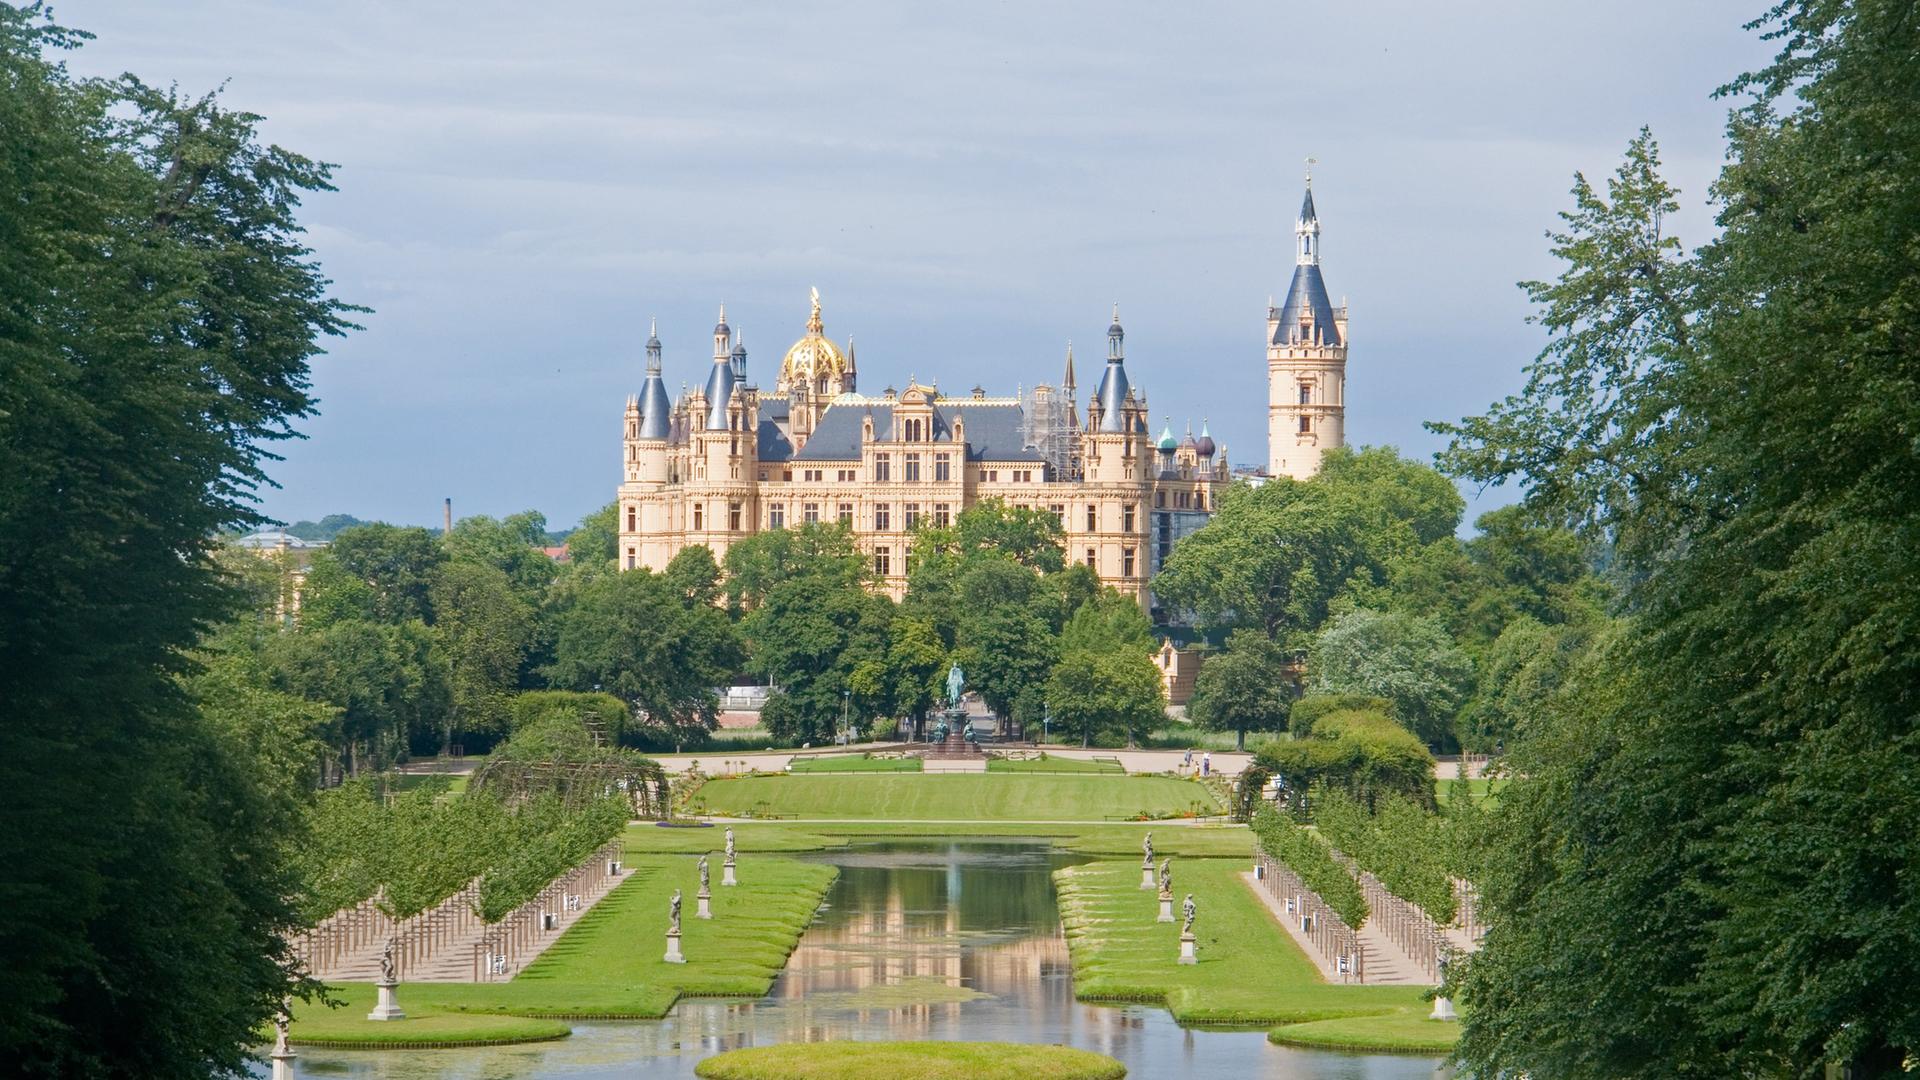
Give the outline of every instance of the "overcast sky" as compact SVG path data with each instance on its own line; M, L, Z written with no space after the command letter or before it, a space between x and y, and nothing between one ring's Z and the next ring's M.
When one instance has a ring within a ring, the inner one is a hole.
M1420 421L1472 413L1513 389L1541 341L1514 281L1553 273L1542 239L1577 170L1606 174L1637 127L1652 125L1687 206L1676 226L1692 242L1707 236L1726 105L1709 94L1769 51L1740 25L1764 7L1758 0L1454 3L1408 0L1164 4L1100 3L307 3L67 0L57 19L98 35L69 65L82 74L134 73L196 92L225 82L227 105L263 114L265 138L337 165L338 192L310 198L301 215L339 297L375 309L314 367L321 412L277 469L265 509L289 521L335 513L437 524L442 496L462 515L539 508L560 528L613 498L624 397L639 389L648 316L658 315L670 389L705 377L717 303L745 335L751 375L770 388L781 353L803 331L809 286L821 289L829 335L856 338L864 391L918 377L953 391L1058 381L1066 341L1078 342L1082 384L1095 382L1111 302L1120 302L1132 380L1177 430L1206 416L1236 463L1264 463L1264 307L1287 286L1304 157L1314 156L1327 283L1351 302L1348 437L1426 457L1439 446Z

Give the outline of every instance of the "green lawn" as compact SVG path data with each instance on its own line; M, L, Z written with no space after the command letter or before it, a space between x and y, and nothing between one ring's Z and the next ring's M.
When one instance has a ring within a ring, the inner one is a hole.
M846 754L792 759L788 771L795 774L816 773L886 772L920 772L923 764L919 758L883 758Z
M707 782L695 797L692 812L731 816L777 816L802 818L1012 821L1126 820L1139 816L1166 817L1220 812L1216 798L1197 782L1160 776L1033 776L1003 774L917 775L762 776L718 779Z
M947 1080L961 1076L970 1080L1122 1080L1126 1068L1110 1057L1065 1046L983 1042L839 1042L805 1042L731 1051L700 1061L695 1074L708 1080Z
M1446 1052L1457 1038L1458 1024L1425 1020L1424 988L1329 985L1240 876L1249 866L1243 859L1174 859L1175 897L1194 893L1199 912L1195 927L1199 963L1187 967L1177 964L1179 923L1158 924L1156 894L1139 888L1139 864L1134 861L1101 861L1064 869L1054 874L1073 964L1076 997L1088 1001L1132 1001L1164 1004L1179 1022L1193 1024L1280 1025L1269 1038L1321 1046L1403 1052Z
M1470 797L1476 800L1484 800L1497 797L1498 793L1511 781L1506 778L1471 778L1466 781ZM1437 799L1441 802L1447 801L1452 795L1457 784L1456 780L1437 780L1435 786Z
M693 854L628 854L635 872L512 981L492 984L403 984L398 995L408 1021L376 1022L364 1020L373 992L365 983L337 988L354 1006L333 1011L309 1004L296 1010L292 1035L296 1042L312 1038L335 1044L358 1043L496 1041L502 1037L484 1022L458 1031L444 1013L488 1014L512 1018L650 1018L664 1016L680 996L757 996L765 992L810 920L835 872L830 866L759 854L739 859L739 887L720 887L719 859L712 860L714 920L693 919L697 871ZM684 892L682 951L689 962L676 966L663 962L669 897L676 887Z
M1062 849L1088 855L1137 855L1141 850L1143 833L1153 831L1157 851L1182 857L1247 857L1254 841L1245 825L1220 824L1192 825L1160 822L1099 824L1019 824L1000 822L981 825L976 834L1047 839ZM754 821L734 824L738 851L769 853L815 851L864 840L914 838L953 838L954 826L941 823L808 822L804 823ZM622 838L629 853L718 851L724 844L723 828L661 828L648 822L629 826Z
M1041 757L1024 759L990 758L987 767L989 773L1003 772L1018 773L1075 773L1124 775L1125 769L1116 761L1104 761L1047 755L1043 753Z

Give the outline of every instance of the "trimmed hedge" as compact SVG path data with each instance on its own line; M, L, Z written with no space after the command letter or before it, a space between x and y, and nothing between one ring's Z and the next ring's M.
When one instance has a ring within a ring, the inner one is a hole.
M1308 737L1322 718L1333 713L1353 711L1376 712L1391 717L1393 713L1392 703L1384 698L1353 694L1308 694L1293 704L1288 729L1296 738Z
M1293 824L1270 806L1263 806L1254 816L1251 826L1260 847L1266 854L1288 866L1350 927L1358 931L1371 913L1358 883L1333 857L1327 845L1307 828Z
M1371 811L1380 798L1395 794L1404 795L1430 809L1436 806L1433 777L1434 759L1420 739L1381 712L1346 709L1327 713L1315 720L1311 736L1266 741L1256 751L1254 763L1275 773L1296 797L1321 784L1348 791Z

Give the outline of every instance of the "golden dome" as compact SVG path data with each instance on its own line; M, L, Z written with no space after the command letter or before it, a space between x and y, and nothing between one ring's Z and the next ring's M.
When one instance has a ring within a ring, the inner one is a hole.
M786 392L805 385L818 393L839 392L848 388L849 361L845 353L824 334L818 290L814 288L811 292L812 306L806 334L792 345L783 358L776 386L776 392Z

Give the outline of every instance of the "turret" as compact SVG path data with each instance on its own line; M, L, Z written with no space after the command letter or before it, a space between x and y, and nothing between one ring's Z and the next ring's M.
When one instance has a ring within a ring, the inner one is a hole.
M1309 175L1301 209L1295 221L1296 263L1284 303L1269 307L1267 327L1267 356L1269 380L1269 473L1303 479L1316 474L1326 450L1344 445L1344 392L1348 339L1347 310L1332 304L1321 273L1321 231Z

